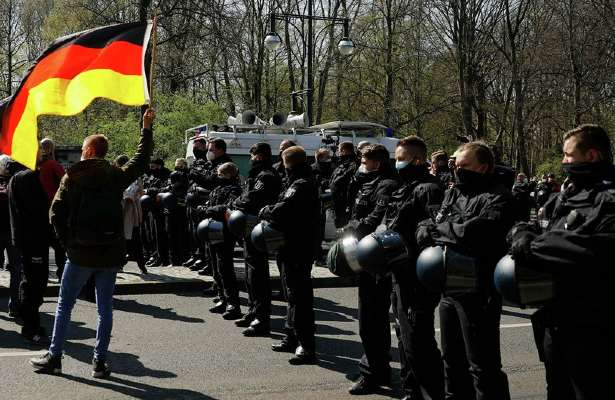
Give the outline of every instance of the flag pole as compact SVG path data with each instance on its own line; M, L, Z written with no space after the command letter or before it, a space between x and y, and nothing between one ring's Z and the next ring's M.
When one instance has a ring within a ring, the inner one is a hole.
M158 10L156 10L153 17L152 32L152 46L151 59L149 79L149 107L151 108L153 107L154 91L154 79L153 81L154 75L156 58L157 50L157 22Z

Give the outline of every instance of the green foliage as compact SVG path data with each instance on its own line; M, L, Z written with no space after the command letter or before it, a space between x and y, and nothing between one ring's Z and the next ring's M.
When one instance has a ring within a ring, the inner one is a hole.
M548 159L541 164L536 168L536 174L539 178L546 174L553 173L556 175L558 181L561 182L564 180L563 172L561 166L561 159L562 159L561 155L553 155Z
M105 134L109 139L111 144L108 158L112 159L121 154L131 155L135 152L138 142L140 127L140 111L137 107L132 108L113 103L105 100L97 100L82 113L72 117L42 117L39 122L39 136L44 137L50 137L55 140L58 145L81 145L86 136L95 133ZM176 158L185 156L184 131L189 128L206 123L220 123L226 119L226 115L221 107L214 103L210 102L201 103L187 96L157 94L156 103L157 117L154 124L155 136L154 156L162 158L171 163Z

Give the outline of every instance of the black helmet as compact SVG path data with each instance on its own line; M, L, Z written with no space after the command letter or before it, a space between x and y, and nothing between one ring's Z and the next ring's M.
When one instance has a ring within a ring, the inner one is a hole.
M522 308L529 306L538 306L553 298L554 293L553 286L553 278L551 274L534 271L529 269L517 266L511 255L506 255L497 263L494 273L494 283L497 290L504 299L513 304Z
M441 292L445 286L446 280L446 270L444 262L444 249L440 246L433 246L426 248L422 251L417 259L416 266L416 275L420 282L428 289L435 292Z
M258 222L257 216L249 214L245 214L242 210L235 210L230 213L227 220L228 227L231 233L238 238L243 239L250 234Z
M262 221L254 227L251 233L251 239L256 249L262 252L269 253L274 252L281 248L285 244L284 234L275 228L267 221Z
M140 204L143 210L148 210L152 208L154 204L154 199L150 196L146 194L145 194L140 197Z
M335 242L331 247L327 255L327 265L330 271L335 275L342 277L352 276L362 271L356 259L356 252L358 241L355 236L349 236Z
M201 241L208 242L212 244L220 243L224 241L224 228L223 223L210 218L208 218L203 220L198 224L197 229L197 235Z
M401 237L397 232L391 230L387 230L379 233L373 233L364 237L357 245L357 259L359 264L364 270L373 274L385 274L391 271L392 268L398 266L407 266L409 262L409 256L407 247Z
M167 192L163 192L158 195L160 202L165 209L171 210L177 207L177 198L173 193Z

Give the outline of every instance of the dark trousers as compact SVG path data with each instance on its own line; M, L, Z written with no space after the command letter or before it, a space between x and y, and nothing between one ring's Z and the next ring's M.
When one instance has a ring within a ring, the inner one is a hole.
M134 227L131 239L127 240L126 242L129 259L135 261L140 268L145 266L145 259L143 250L143 246L141 240L140 231L140 227Z
M152 213L148 211L144 211L143 216L143 220L140 229L141 237L141 241L144 253L144 258L147 259L155 255L155 226L154 219Z
M246 278L246 284L248 292L250 309L248 314L252 314L258 321L269 322L271 311L271 289L268 254L257 251L250 239L246 238L244 241L244 254Z
M187 258L189 251L188 223L186 215L186 209L183 207L179 207L169 211L165 216L166 220L165 222L171 261L173 265L181 265Z
M159 258L164 265L168 264L169 260L169 247L168 236L166 231L165 216L162 210L158 209L154 214L154 218L156 229L156 248Z
M48 243L33 245L26 245L21 249L22 263L22 280L20 284L20 314L24 322L22 329L22 334L27 335L33 335L41 332L39 309L44 300L44 293L47 287L49 271L49 247Z
M235 272L233 254L235 241L231 239L229 234L223 243L209 245L215 258L212 262L214 279L219 291L220 298L226 302L239 307L239 290Z
M547 385L547 400L582 400L605 399L612 390L611 386L612 370L610 364L615 356L615 348L613 341L615 330L608 326L580 326L571 325L544 328L541 340L537 344L545 366Z
M359 365L361 375L378 383L386 383L390 381L391 370L390 366L391 330L389 316L389 311L391 303L391 279L387 277L376 278L368 273L359 273L358 296L359 332L364 350L364 354L361 359Z
M394 280L393 286L392 303L396 321L396 329L401 366L400 376L402 393L418 400L444 400L444 387L443 366L439 349L435 339L434 314L441 295L428 292L420 286L412 284L409 278L403 278Z
M450 297L445 297L441 300L440 309L441 341L444 365L445 385L446 400L505 400L510 399L507 378L501 367L500 342L500 334L499 329L501 309L501 299L493 296L488 299L483 295L471 293Z
M283 266L282 282L285 288L287 298L288 302L285 329L288 336L296 338L301 346L309 352L315 352L315 320L313 306L313 289L311 277L312 259L309 257L302 257L298 254L293 256L287 255L280 255L280 260Z

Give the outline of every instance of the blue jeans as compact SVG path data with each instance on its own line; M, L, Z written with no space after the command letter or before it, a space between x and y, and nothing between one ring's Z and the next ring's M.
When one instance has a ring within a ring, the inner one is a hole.
M89 278L93 275L95 280L96 300L98 314L96 344L94 350L94 358L101 360L106 360L112 329L113 295L118 268L114 267L107 269L98 269L79 266L67 260L62 277L60 291L54 324L53 334L49 351L54 356L62 356L63 348L73 307L81 290Z

